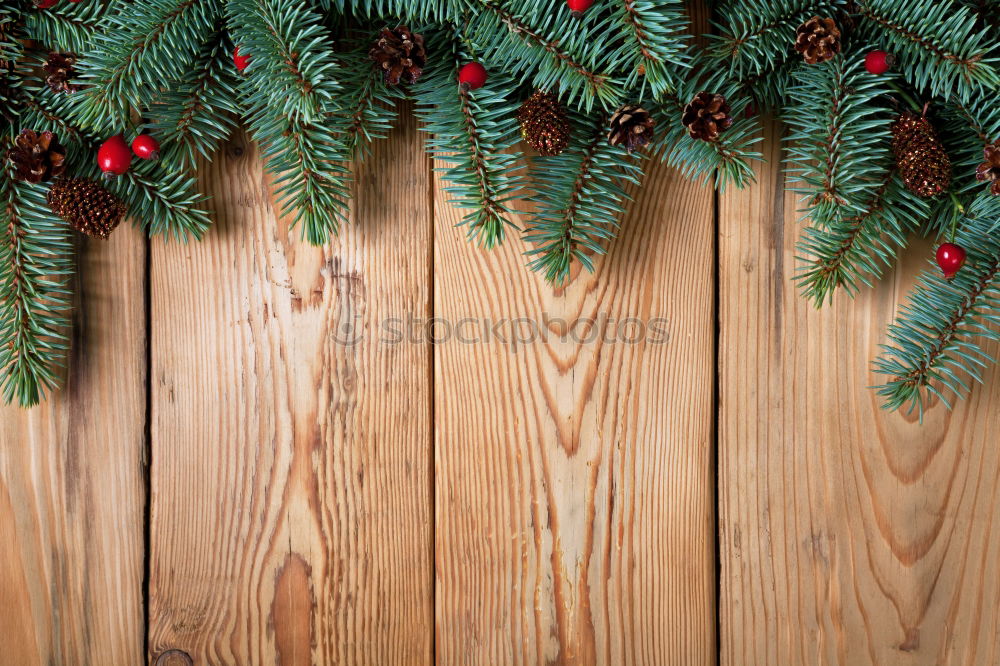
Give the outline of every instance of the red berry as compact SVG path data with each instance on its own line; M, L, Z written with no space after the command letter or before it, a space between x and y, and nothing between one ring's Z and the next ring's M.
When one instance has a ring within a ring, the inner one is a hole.
M487 71L479 62L471 62L463 66L459 72L459 81L464 90L475 90L484 86L487 80Z
M873 74L880 75L885 73L891 69L895 62L895 57L883 50L876 50L867 54L865 58L865 66L867 71Z
M581 18L586 11L594 4L595 0L567 0L567 4L574 17Z
M155 138L148 134L139 134L133 141L131 146L132 150L138 158L156 160L159 156L160 147L158 142Z
M35 6L39 9L47 9L52 7L57 4L58 0L35 0Z
M944 275L948 279L953 278L963 266L966 260L966 251L961 247L953 243L944 243L938 249L936 253L936 260Z
M250 56L240 54L240 50L238 46L234 49L233 56L234 63L238 71L243 72L250 63Z
M121 175L128 171L132 158L132 154L122 135L118 134L109 138L102 143L98 151L97 158L100 169L107 175Z

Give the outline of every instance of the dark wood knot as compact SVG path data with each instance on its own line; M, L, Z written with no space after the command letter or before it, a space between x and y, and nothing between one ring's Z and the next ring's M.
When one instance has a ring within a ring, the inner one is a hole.
M189 654L181 650L175 649L171 649L161 653L155 661L155 666L193 666L193 661Z

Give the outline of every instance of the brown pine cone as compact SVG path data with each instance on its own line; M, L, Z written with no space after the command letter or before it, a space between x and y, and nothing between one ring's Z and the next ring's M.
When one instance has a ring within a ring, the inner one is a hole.
M893 151L897 167L907 189L921 197L928 198L936 196L947 190L950 184L952 173L951 162L933 127L926 117L905 111L890 127L893 137Z
M59 93L69 93L76 92L80 87L70 82L78 75L75 69L76 56L70 53L63 53L51 52L44 67L46 74L46 82L52 91Z
M541 91L537 91L524 102L518 112L517 117L521 127L522 138L542 156L553 156L561 154L568 145L571 132L571 128L565 109L555 95Z
M985 162L978 166L976 172L976 179L982 181L993 181L990 190L993 195L1000 196L1000 142L984 147L984 156Z
M52 185L48 194L48 202L52 211L71 225L75 230L96 238L107 239L112 231L120 224L126 214L126 206L116 197L98 183L84 178L61 179Z
M636 105L625 105L613 114L610 121L610 130L608 136L609 143L613 146L624 145L630 153L647 145L652 141L654 134L655 119L644 109Z
M369 53L370 57L384 73L385 79L390 85L398 85L401 79L408 83L415 83L420 76L426 64L426 53L423 37L410 31L407 26L400 26L394 29L383 28L378 39L372 46Z
M682 123L688 130L692 138L708 141L713 141L717 140L721 132L729 128L734 122L730 114L731 108L724 96L703 91L697 94L686 106L682 116Z
M8 151L7 156L14 167L14 175L15 179L32 183L37 183L54 178L59 177L65 169L65 163L66 150L59 144L55 135L50 130L39 133L25 128L14 140L14 146Z
M833 19L814 16L800 26L796 33L795 50L802 54L806 63L813 64L824 62L833 58L841 51L840 31Z

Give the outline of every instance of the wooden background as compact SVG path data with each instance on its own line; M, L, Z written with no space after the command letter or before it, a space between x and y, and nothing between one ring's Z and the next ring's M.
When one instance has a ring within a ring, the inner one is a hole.
M148 242L133 228L82 246L77 335L65 390L34 410L5 409L0 420L0 638L5 664L628 664L1000 664L1000 541L991 537L1000 512L999 376L952 412L937 404L924 423L879 410L868 363L930 247L917 245L878 288L819 312L798 296L792 282L797 224L793 197L782 192L777 125L767 127L757 185L719 196L659 166L650 173L607 257L557 292L525 270L520 239L489 253L468 246L427 160L413 119L405 119L358 174L354 223L327 249L309 248L279 219L255 147L238 134L202 176L219 221L203 244ZM453 338L388 344L379 338L381 321L548 318L549 339L463 344ZM601 317L667 320L667 344L560 341L558 322Z

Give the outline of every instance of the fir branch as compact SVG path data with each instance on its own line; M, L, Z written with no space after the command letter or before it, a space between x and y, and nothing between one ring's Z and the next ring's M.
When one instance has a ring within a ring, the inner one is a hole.
M882 345L883 352L873 365L876 371L890 376L890 380L878 389L888 409L896 409L905 406L918 409L922 417L926 399L933 394L950 408L950 396L960 397L969 390L968 378L982 382L982 371L993 359L977 345L977 340L1000 340L997 326L1000 322L1000 239L990 232L999 208L995 197L987 193L980 196L966 212L955 242L968 250L968 262L951 281L943 278L936 267L920 276L917 287L889 330L889 345Z
M381 20L388 16L397 17L406 21L443 21L458 22L474 0L423 0L416 2L409 0L322 0L327 6L323 9L332 9L341 15L351 13L358 17L377 19Z
M898 0L863 0L858 3L858 11L871 41L881 42L887 39L902 62L900 69L912 85L933 95L948 98L954 96L966 100L984 88L994 89L1000 85L1000 74L996 67L997 60L998 36L987 28L978 28L975 15L966 7L950 0L918 0L901 4Z
M16 130L15 119L20 114L15 98L22 79L18 70L18 62L23 52L22 40L24 36L20 28L21 14L16 7L0 7L0 119L6 120L5 126L0 133L0 141L5 136L13 136Z
M162 146L161 159L184 170L193 168L198 154L208 159L236 126L232 116L239 113L237 88L239 84L234 75L231 53L225 33L220 30L202 48L191 70L173 86L160 94L148 112L151 133L159 137Z
M352 160L363 159L368 155L372 142L386 138L396 114L394 104L405 97L402 86L388 86L382 73L374 66L369 57L370 42L355 40L349 51L338 55L343 64L342 75L345 92L343 110L337 115L345 138L347 152Z
M84 91L88 102L84 119L87 125L103 132L124 130L127 126L130 107L144 108L154 101L161 87L181 79L191 69L201 47L210 38L220 11L220 0L146 0L142 2L122 3L116 11L106 14L103 23L104 31L94 37L92 47L81 63L82 79L90 85Z
M606 253L606 241L613 239L619 225L618 218L625 210L624 202L630 199L623 186L628 182L638 184L642 174L638 159L621 146L612 146L607 139L608 115L602 114L593 118L573 117L574 133L570 147L560 155L552 157L537 157L532 160L533 185L535 193L529 200L538 207L524 234L525 241L536 246L526 252L531 259L528 267L545 275L546 281L561 284L569 277L572 261L577 260L589 271L595 270L591 255Z
M73 122L71 109L76 102L76 95L58 95L45 88L39 88L20 97L19 102L24 110L24 120L32 129L53 131L68 150L67 160L71 170L82 176L103 180L106 187L128 205L129 215L148 233L184 240L202 237L211 223L209 215L202 205L208 198L197 193L194 179L175 172L165 163L136 160L125 174L112 179L104 179L93 157L99 148L100 141L92 131Z
M349 152L342 133L338 131L335 116L344 112L338 100L344 93L342 86L332 75L337 66L332 49L332 38L319 15L308 6L291 0L230 0L228 7L229 24L235 40L253 56L240 89L248 115L248 121L252 137L261 144L268 171L277 175L278 198L284 214L294 214L292 225L301 227L303 237L312 244L325 244L347 218L347 185Z
M984 147L1000 137L1000 106L993 103L992 97L986 94L975 94L967 105L955 100L944 103L939 109L935 121L939 136L952 162L954 176L952 181L950 197L942 197L932 208L925 225L926 231L941 236L951 232L956 218L956 204L963 208L969 208L981 194L989 189L989 184L978 181L975 177L976 168L984 160ZM1000 211L996 222L1000 226Z
M184 242L191 239L200 240L211 226L211 217L202 205L209 198L197 192L195 178L174 171L166 172L168 166L154 162L142 161L134 164L124 175L104 180L105 187L123 201L128 207L129 215L140 224L144 231L150 235L158 235ZM97 174L92 172L90 177L97 178Z
M687 33L690 27L683 3L679 0L614 0L609 20L618 24L624 36L619 47L606 58L628 73L623 84L630 89L639 87L638 97L644 97L647 86L651 97L655 97L675 91L690 64Z
M790 144L787 159L790 175L801 184L791 189L802 195L802 203L815 224L823 228L864 213L871 199L871 193L879 187L891 164L889 125L892 117L880 101L888 92L887 77L868 74L860 60L838 57L828 62L797 70L795 86L789 90L789 109L784 118L791 130L787 139Z
M470 209L460 224L466 225L469 240L477 240L484 248L491 248L504 241L505 225L511 225L509 203L522 185L518 162L520 156L515 150L518 134L514 105L505 98L506 91L514 85L510 77L496 74L486 87L467 93L457 83L458 67L469 58L459 47L457 40L447 35L435 35L429 48L438 56L412 90L418 105L417 113L425 123L422 129L432 134L428 147L449 185L445 187L453 205Z
M72 300L69 282L74 272L72 242L69 227L50 213L45 200L46 187L13 181L10 167L0 170L0 386L6 403L16 402L24 408L37 404L46 392L55 388L59 381L58 369L63 363L68 346L67 331L69 325L68 314ZM6 150L5 142L0 142L0 148Z
M599 69L603 50L609 36L594 34L587 24L581 24L570 34L554 34L553 25L566 25L571 21L568 8L560 3L554 11L555 19L550 16L539 17L535 0L473 0L474 7L468 17L467 38L481 53L480 58L488 63L502 64L505 71L520 74L522 81L530 80L534 87L556 93L566 103L588 111L595 105L605 110L618 106L623 98L623 82L615 77L612 71Z
M75 123L72 116L73 96L55 94L36 79L33 86L24 86L18 90L16 102L21 112L21 126L39 131L51 131L59 138L60 142L67 150L68 165L77 168L86 162L88 166L92 162L97 138L89 131Z
M672 167L680 169L685 176L691 178L712 178L716 187L723 191L729 183L741 188L755 179L751 163L761 159L761 154L752 148L762 140L758 116L748 116L746 110L752 99L740 91L738 84L727 77L724 71L714 68L701 56L695 55L689 75L683 80L676 93L663 95L659 103L650 106L658 120L657 135L651 153L660 155L662 160ZM730 104L734 123L713 142L692 138L681 121L686 104L703 90L723 95Z
M731 78L739 80L768 73L784 62L794 43L797 28L812 16L835 17L846 5L845 0L731 0L718 7L720 20L715 24L721 33L711 37L710 57L728 72Z
M908 234L919 227L927 215L928 202L907 191L897 173L887 171L883 182L873 194L863 211L843 219L833 219L825 227L809 226L798 243L800 259L806 262L796 277L804 295L818 306L833 295L836 289L843 286L852 297L859 291L859 283L871 287L873 279L881 277L884 268L890 265L900 248L906 245Z
M111 9L118 9L118 0L88 0L87 2L61 3L51 8L28 13L25 17L26 30L33 40L42 44L48 51L68 52L79 55L86 52L94 38L103 28L101 18Z

